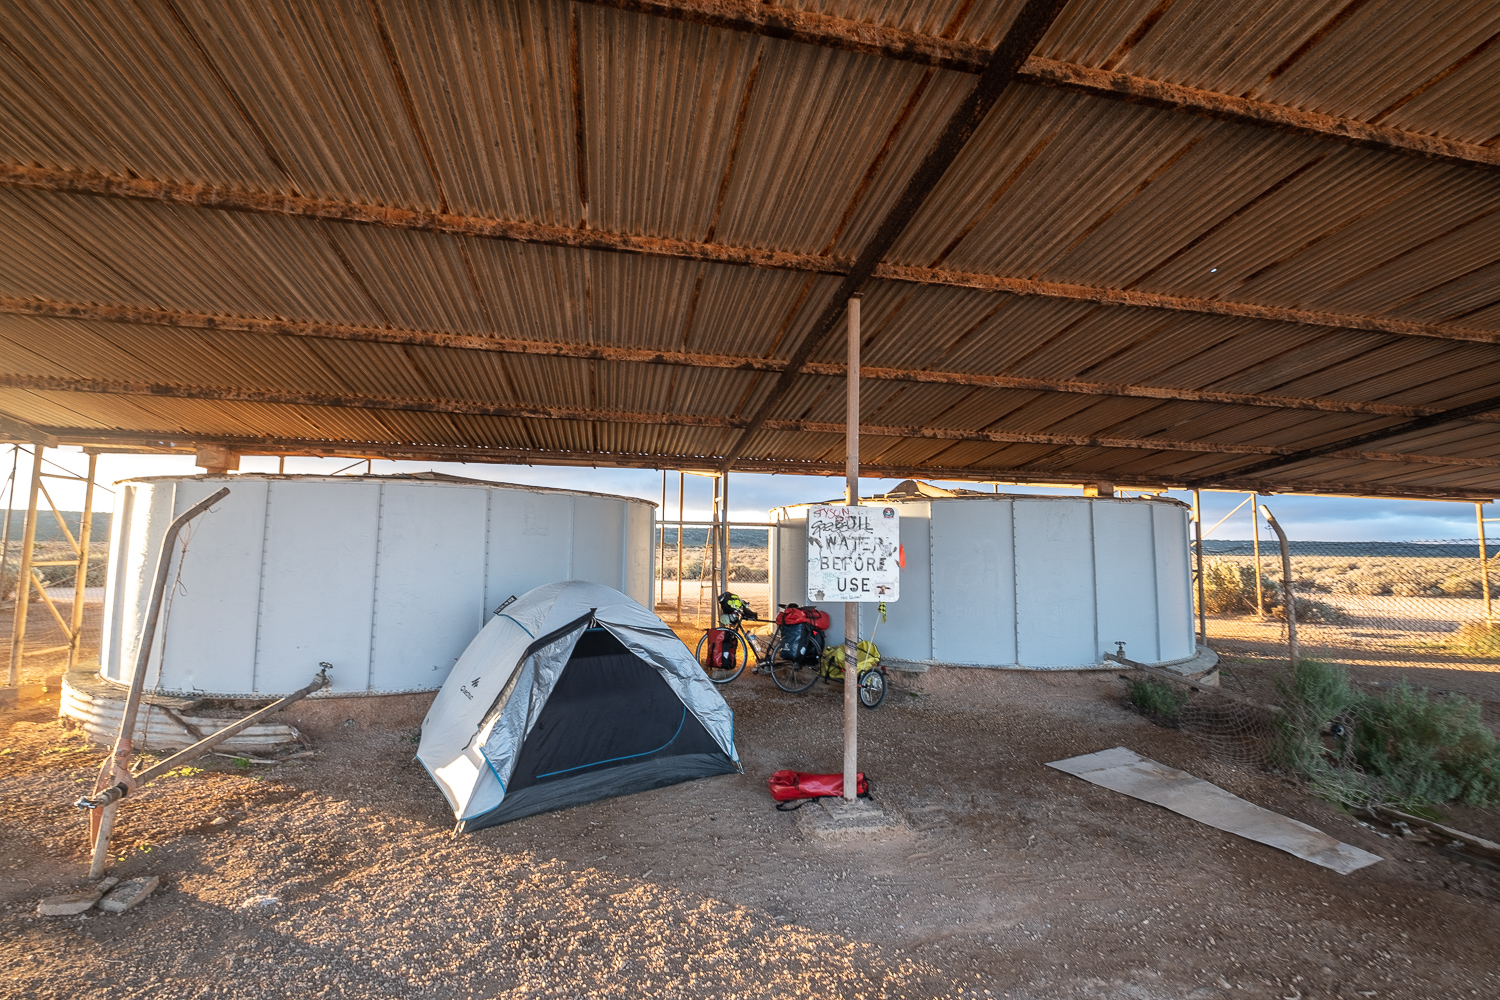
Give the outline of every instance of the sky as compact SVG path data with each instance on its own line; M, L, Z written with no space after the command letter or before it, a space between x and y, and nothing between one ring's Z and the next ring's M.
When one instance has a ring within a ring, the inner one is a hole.
M1303 496L1276 496L1264 499L1292 539L1339 541L1370 540L1425 540L1475 538L1477 533L1474 504ZM662 475L652 470L376 461L372 471L376 474L432 470L458 476L639 497L660 503ZM831 499L843 495L843 478L735 473L730 478L730 513L735 522L764 522L770 508ZM199 474L192 456L102 455L99 459L95 509L113 510L113 493L106 487L118 480L143 476ZM1250 504L1246 504L1221 524L1215 524L1245 499L1246 494L1203 492L1205 538L1240 539L1251 537ZM287 473L328 475L343 470L363 472L364 461L292 457L286 460ZM706 477L686 476L685 505L688 520L706 518L711 508L712 484ZM75 448L47 449L45 472L83 474L88 458ZM44 482L61 510L79 510L83 502L82 483L46 478ZM276 458L244 457L240 472L277 472ZM1002 485L1002 493L1079 494L1077 490ZM677 515L677 474L668 474L667 518ZM861 480L861 494L869 495L892 487L898 480ZM20 503L24 504L30 457L22 454L19 461ZM10 455L0 449L0 484L10 475ZM1168 495L1191 503L1191 494L1175 492ZM937 483L976 489L975 483ZM1500 517L1500 512L1488 506L1485 515ZM1500 523L1486 527L1500 535Z

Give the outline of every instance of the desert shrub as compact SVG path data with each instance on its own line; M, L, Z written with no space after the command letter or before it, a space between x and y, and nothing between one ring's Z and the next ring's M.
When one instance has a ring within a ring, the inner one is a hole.
M1147 678L1129 680L1127 694L1132 704L1144 715L1156 723L1175 727L1179 721L1180 714L1189 697L1189 693L1166 683Z
M1471 655L1489 657L1500 656L1500 626L1490 622L1481 620L1464 623L1454 634L1453 638L1447 645L1456 651Z
M1454 801L1477 806L1500 804L1500 741L1482 724L1480 704L1458 695L1432 697L1428 692L1403 685L1388 693L1368 694L1353 691L1341 666L1304 659L1279 686L1284 705L1274 727L1272 759L1307 780L1318 794L1353 805L1385 800L1411 808Z
M1256 587L1253 567L1219 562L1205 564L1203 598L1205 612L1213 614L1253 614L1256 610ZM1262 579L1262 593L1268 605L1276 603L1279 599L1279 590L1271 580Z
M1311 624L1339 624L1347 621L1348 617L1336 606L1326 602L1310 598L1296 597L1296 621ZM1274 609L1280 618L1285 616L1281 608Z
M1478 581L1456 574L1445 577L1437 583L1435 589L1444 596L1457 597L1480 597L1481 587Z

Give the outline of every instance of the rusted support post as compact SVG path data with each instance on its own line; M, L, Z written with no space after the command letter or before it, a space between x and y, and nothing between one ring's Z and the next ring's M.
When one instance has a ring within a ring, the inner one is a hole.
M1265 505L1261 505L1259 509L1279 539L1283 572L1283 602L1287 618L1290 663L1293 668L1298 667L1300 656L1296 622L1295 602L1288 540L1285 533L1270 511Z
M844 608L845 657L844 674L844 731L843 798L852 803L857 798L857 724L858 690L857 649L859 626L859 603L846 601ZM855 294L848 299L846 402L846 504L853 506L859 504L859 442L860 294Z
M653 576L654 591L653 599L656 603L653 607L653 611L657 610L659 605L665 602L665 558L666 554L665 531L666 498L667 490L667 470L662 468L661 502L655 519L658 533L657 556Z
M1485 520L1483 516L1483 503L1475 501L1475 506L1478 531L1480 572L1483 598L1485 607L1485 617L1487 622L1492 620L1492 604L1488 570L1488 557L1485 530Z
M1195 531L1195 557L1194 561L1196 582L1199 642L1206 644L1205 590L1203 552L1202 525L1202 511L1200 491L1196 489L1193 492L1193 520Z
M677 546L676 575L677 589L676 604L677 622L682 620L683 575L684 565L684 540L683 536L685 513L684 489L685 485L685 473L679 471L679 487L678 491L679 507L679 515L677 525Z
M12 470L7 481L7 508L3 528L0 528L0 580L3 580L4 569L8 564L8 549L11 532L11 523L13 515L15 492L17 484L16 479L20 449L20 444L12 445L13 463ZM4 594L0 594L2 600Z
M8 686L15 687L19 684L19 669L24 647L31 584L33 555L38 511L38 499L41 487L41 474L44 446L35 443L32 450L33 464L26 517L23 532L21 557L17 578L15 612L8 678Z
M729 589L729 558L731 546L729 535L730 530L729 501L729 475L727 469L720 475L720 519L721 527L720 540L721 580L720 593L727 593Z
M76 667L81 648L84 611L84 597L90 560L90 549L94 492L98 458L97 454L89 453L85 490L85 499L78 539L79 557L75 577L74 597L69 634L69 649L67 670L71 671Z

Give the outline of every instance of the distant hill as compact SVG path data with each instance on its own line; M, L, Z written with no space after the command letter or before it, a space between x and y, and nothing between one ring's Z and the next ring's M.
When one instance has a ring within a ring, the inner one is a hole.
M1478 557L1478 540L1468 541L1439 541L1435 542L1405 541L1333 541L1289 540L1289 554L1303 556L1340 557L1415 557L1460 558ZM1204 555L1253 555L1252 540L1223 540L1205 539L1203 545ZM1260 543L1262 556L1279 554L1279 545L1274 535L1267 530ZM1487 551L1491 557L1500 552L1500 542L1487 542Z
M38 517L36 539L40 541L64 540L63 535L51 510L41 501ZM92 540L98 542L108 542L111 525L111 512L97 513L93 514L91 532ZM22 537L24 531L25 509L12 510L10 521L10 540L17 543ZM81 511L61 511L70 531L76 535L81 521Z

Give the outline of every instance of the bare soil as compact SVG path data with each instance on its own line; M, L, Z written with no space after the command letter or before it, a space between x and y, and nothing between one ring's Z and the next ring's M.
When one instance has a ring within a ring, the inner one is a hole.
M85 819L68 803L91 785L103 752L58 725L55 699L0 715L0 990L0 995L35 997L713 997L1314 998L1500 997L1493 943L1500 934L1500 873L1444 855L1429 845L1386 836L1263 769L1222 764L1192 734L1155 727L1127 709L1113 673L1030 674L940 669L899 676L884 707L860 713L861 759L880 805L905 821L898 834L845 842L804 838L795 815L773 810L764 781L778 767L832 772L841 766L841 689L831 685L794 697L747 673L726 687L746 771L548 814L453 839L451 813L413 756L416 731L351 725L317 745L317 755L264 767L207 757L203 771L159 780L121 806L112 873L162 876L162 889L127 914L38 918L39 898L86 884ZM1346 877L1054 771L1044 762L1119 745L1198 775L1387 859ZM1494 813L1453 813L1455 825L1497 837ZM1249 658L1236 669L1250 686L1269 668ZM1498 703L1495 673L1474 682Z

